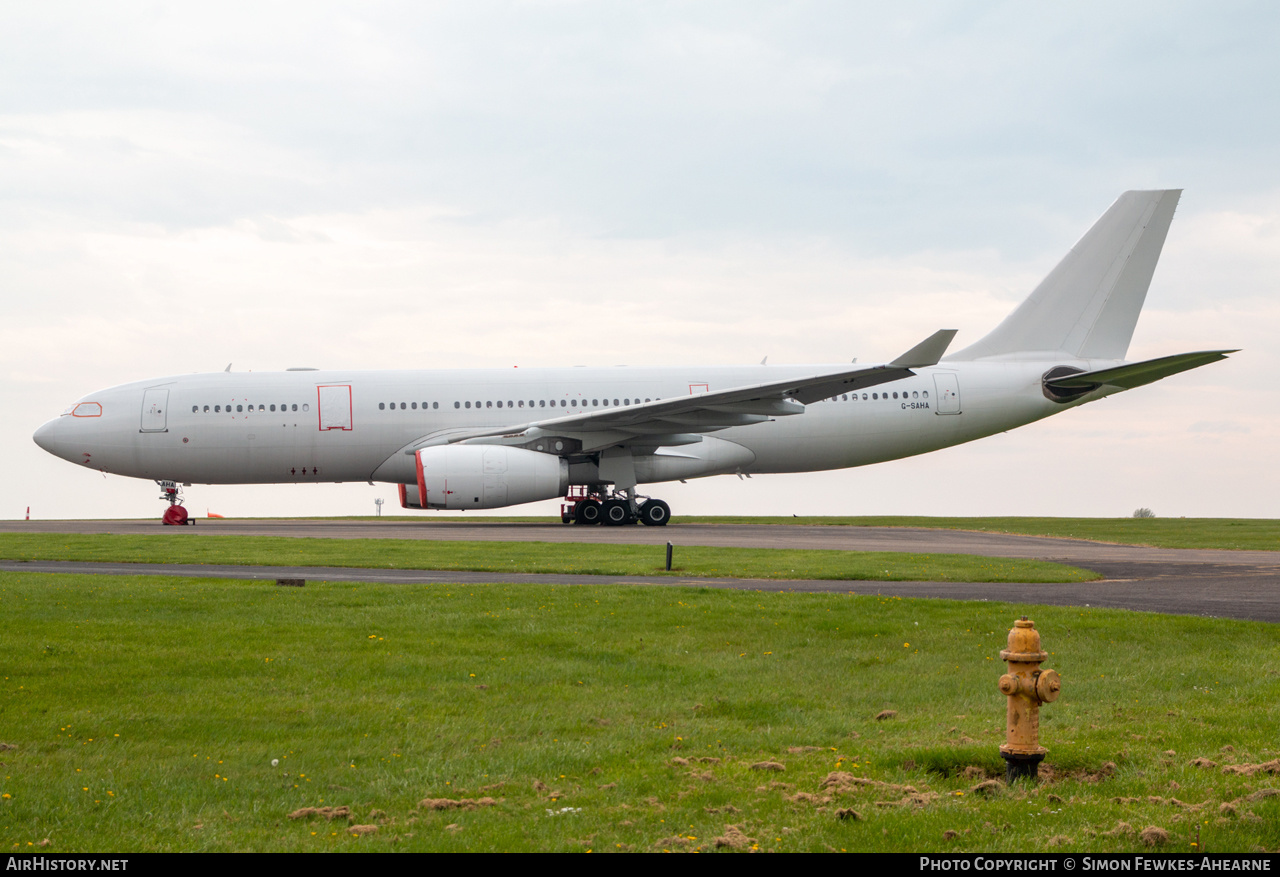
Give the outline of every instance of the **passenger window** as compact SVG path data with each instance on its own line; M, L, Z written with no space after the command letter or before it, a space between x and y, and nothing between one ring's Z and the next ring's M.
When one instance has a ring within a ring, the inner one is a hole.
M898 392L894 391L892 395L893 398L896 399L898 398Z
M461 408L460 407L460 403L457 401L455 401L454 405L455 409Z
M302 407L302 411L304 412L308 412L309 410L309 404L307 403L303 403Z
M192 413L198 413L198 410L199 406L197 405L193 405L192 409Z
M519 403L519 408L523 408L525 404L524 400L520 400Z
M575 399L571 400L571 404L573 407L577 407L577 401L578 400Z
M297 403L293 403L291 407L292 412L296 412L298 411L298 407Z
M491 408L494 406L493 405L492 401L488 401L487 403L486 401L486 408Z
M500 400L498 400L497 405L497 406L500 410L503 406L503 402Z
M203 411L204 413L208 413L210 409L208 405L204 405L206 406L203 406Z
M593 399L592 401L592 405L594 406L598 406L599 405L599 401L597 399Z
M927 389L926 391L922 391L923 397L924 398L928 398L929 393L928 395Z
M652 400L648 398L646 398L645 401L647 403L648 403Z
M432 405L433 409L438 409L438 402L433 402Z
M878 393L872 393L872 399L874 400L878 400L879 396L878 397Z
M272 413L276 411L276 406L275 404L271 404L269 409Z
M472 408L471 407L471 403L470 401L466 401L465 406L468 409Z
M411 409L413 410L417 410L418 406L418 402L412 402L411 405Z
M546 404L545 400L539 400L539 407L544 407L547 405Z
M380 402L378 408L379 406L379 410L385 410L385 403Z
M619 400L615 398L613 401L613 405L615 406L619 405Z
M407 410L407 404L403 402L402 401L399 405L399 406L401 410Z

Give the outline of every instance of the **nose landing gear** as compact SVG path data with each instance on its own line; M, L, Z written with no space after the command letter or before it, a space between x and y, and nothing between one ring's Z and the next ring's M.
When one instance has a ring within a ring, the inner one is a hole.
M169 501L169 506L165 511L162 517L162 524L167 525L184 525L189 524L194 525L195 521L189 518L187 510L181 505L180 490L176 482L170 481L156 481L162 490L160 499Z

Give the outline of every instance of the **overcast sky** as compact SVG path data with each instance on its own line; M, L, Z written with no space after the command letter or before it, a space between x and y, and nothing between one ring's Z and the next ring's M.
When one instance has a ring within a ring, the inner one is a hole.
M105 386L173 373L303 366L365 368L791 362L888 360L938 328L959 327L956 350L976 340L1014 307L1120 193L1129 188L1185 188L1130 354L1131 360L1201 349L1243 347L1233 358L973 445L862 469L800 476L725 477L653 489L678 513L1127 515L1142 505L1162 516L1278 516L1280 302L1280 10L1268 3L695 3L471 2L461 3L3 4L0 19L0 517L146 517L162 512L154 484L85 471L40 451L30 434L77 398ZM188 508L231 515L370 514L388 486L189 487Z

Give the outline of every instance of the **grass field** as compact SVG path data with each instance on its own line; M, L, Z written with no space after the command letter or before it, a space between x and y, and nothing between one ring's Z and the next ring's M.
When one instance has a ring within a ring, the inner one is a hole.
M895 516L891 517L734 518L725 517L677 518L672 521L696 521L706 523L754 523L881 527L916 527L965 530L1071 538L1168 548L1198 548L1244 550L1280 550L1280 519L1100 518L1041 518L1017 517L951 518Z
M200 535L187 531L184 535L167 533L152 536L17 534L0 534L0 560L62 560L199 564L280 565L457 570L502 573L566 573L575 574L893 581L943 581L1048 583L1098 580L1096 573L1050 562L947 554L921 555L885 552L814 551L680 546L671 572L665 572L665 546L511 542L442 542L421 540L337 539Z
M841 595L775 594L684 588L326 584L296 588L208 579L0 574L5 641L0 720L0 840L7 849L48 852L166 850L635 850L1247 851L1280 848L1279 642L1274 625L1112 611ZM1023 611L1035 620L1063 682L1063 697L1041 713L1048 779L1037 786L977 787L1001 769L1004 703L996 688L1006 630ZM300 809L342 809L291 819Z
M1280 519L1120 518L944 517L908 516L816 517L791 517L674 516L672 524L761 524L827 526L906 527L966 530L1081 539L1169 548L1197 548L1243 550L1280 550ZM554 519L543 517L514 516L492 517L423 514L416 516L383 516L383 521L411 521L419 523L546 523ZM364 517L349 520L376 520Z

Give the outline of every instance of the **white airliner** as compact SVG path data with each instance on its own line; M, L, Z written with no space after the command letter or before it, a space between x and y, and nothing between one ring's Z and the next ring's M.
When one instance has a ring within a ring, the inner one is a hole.
M212 373L159 378L93 392L38 429L33 440L50 453L93 470L160 481L171 504L164 521L182 524L187 514L176 501L178 483L222 484L375 481L398 484L402 506L413 509L490 509L566 496L565 522L664 525L671 514L666 502L638 494L638 485L717 475L801 472L847 468L920 454L1012 429L1094 400L1221 359L1235 350L1202 351L1128 364L1124 359L1181 191L1129 191L1120 197L1022 304L982 340L944 358L955 330L941 330L889 363L863 365L362 371L293 369L280 373Z

